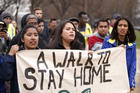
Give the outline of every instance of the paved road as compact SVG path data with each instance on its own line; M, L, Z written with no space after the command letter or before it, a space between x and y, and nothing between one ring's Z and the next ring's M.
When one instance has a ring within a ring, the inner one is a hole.
M137 49L137 66L136 79L136 88L134 93L140 93L140 49Z

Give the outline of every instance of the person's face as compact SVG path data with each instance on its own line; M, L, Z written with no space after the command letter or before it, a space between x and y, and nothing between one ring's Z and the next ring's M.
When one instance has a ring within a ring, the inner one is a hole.
M109 30L109 26L108 26L107 22L100 22L97 28L98 33L103 37L105 37L107 34Z
M12 21L13 26L16 27L17 27L17 25L16 21Z
M35 10L35 16L39 19L41 19L43 15L43 11L41 10Z
M37 20L33 18L30 18L27 22L26 24L28 25L32 25L36 27L38 27Z
M86 14L84 15L82 15L80 19L82 21L80 22L87 23L89 20L88 15Z
M119 36L125 36L127 34L128 30L128 22L125 20L120 20L117 27L117 31Z
M62 41L68 42L68 43L72 42L75 38L75 33L76 35L74 26L70 23L66 23L63 29L61 36L62 37Z
M50 29L54 30L57 24L57 21L53 21L50 23L49 24Z
M34 49L38 46L38 42L39 38L37 30L34 28L31 28L27 29L27 30L25 34L24 35L24 39L23 37L22 41L24 44L24 48L27 49Z
M5 19L4 17L4 22L5 22L7 26L12 22L12 19L10 17L6 17Z
M40 22L38 25L38 32L41 34L43 32L44 28L44 22Z
M71 22L75 25L76 29L78 29L79 23L76 21Z

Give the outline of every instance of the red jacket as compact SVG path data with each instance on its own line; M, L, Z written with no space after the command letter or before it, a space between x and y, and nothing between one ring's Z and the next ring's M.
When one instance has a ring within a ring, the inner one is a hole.
M91 49L94 45L97 41L98 42L103 43L104 39L102 39L94 35L95 36L92 36L90 37L88 42L89 48L90 51Z

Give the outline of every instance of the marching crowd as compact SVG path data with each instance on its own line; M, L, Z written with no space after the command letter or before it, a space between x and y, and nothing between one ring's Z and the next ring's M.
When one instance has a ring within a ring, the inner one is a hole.
M87 13L85 12L80 12L77 17L72 17L60 22L56 19L54 18L50 19L48 23L43 19L43 12L41 8L34 8L34 13L30 13L23 16L21 20L21 30L19 30L16 22L11 14L7 12L3 12L0 16L0 93L19 93L18 83L17 79L16 58L16 56L15 56L17 52L22 50L39 49L64 49L71 50L69 49L80 50L84 50L95 51L101 49L116 47L122 47L126 49L126 55L127 67L128 75L129 79L130 91L134 91L135 85L136 63L136 42L135 44L136 37L134 29L132 23L126 18L118 14L113 15L110 19L104 18L102 18L96 21L93 28L92 29L89 23L88 25L89 18Z

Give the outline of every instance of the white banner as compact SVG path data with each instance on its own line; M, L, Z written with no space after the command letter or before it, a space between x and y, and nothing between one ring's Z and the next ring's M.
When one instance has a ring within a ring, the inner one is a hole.
M129 84L127 72L126 63L125 49L118 47L120 48L115 48L105 49L97 51L92 54L88 54L88 51L74 50L24 50L17 53L16 57L17 61L17 65L18 81L19 85L20 93L128 93L129 91Z

